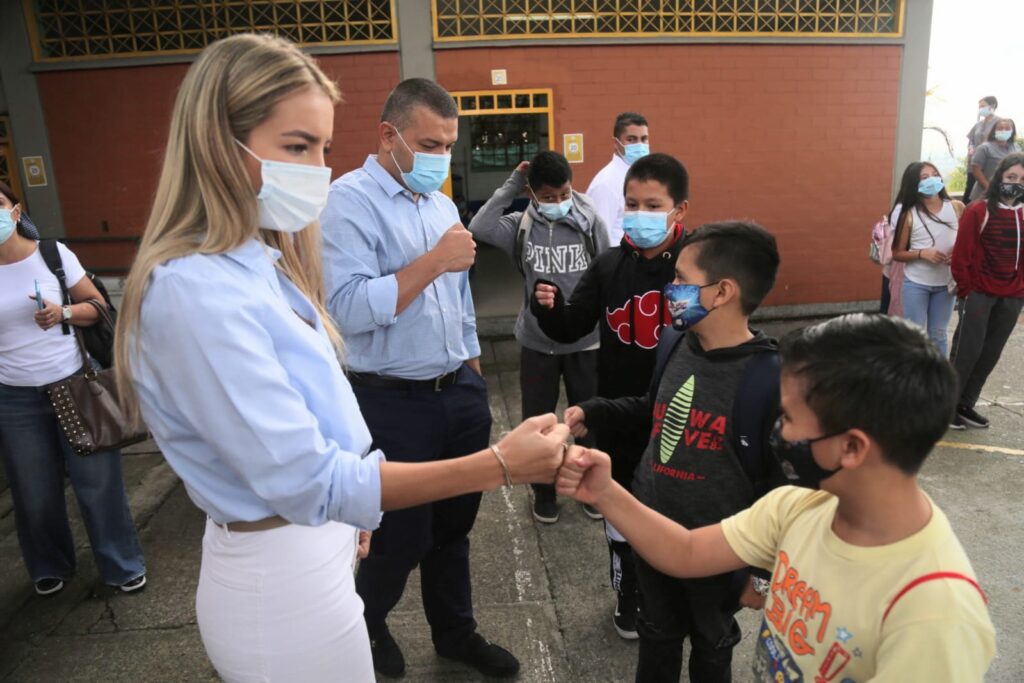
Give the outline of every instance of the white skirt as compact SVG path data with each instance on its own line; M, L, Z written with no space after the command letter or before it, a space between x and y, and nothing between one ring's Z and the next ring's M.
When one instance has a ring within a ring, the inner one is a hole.
M230 532L208 519L204 536L201 570L196 599L197 622L206 652L220 676L227 682L371 682L375 680L362 602L355 591L353 573L357 534L353 526L331 522L319 527L291 525L261 532Z

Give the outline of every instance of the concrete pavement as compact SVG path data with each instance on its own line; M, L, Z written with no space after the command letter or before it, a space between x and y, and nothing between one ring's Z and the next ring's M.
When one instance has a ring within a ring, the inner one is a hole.
M142 444L125 457L126 482L147 557L149 585L141 594L128 596L100 585L77 514L74 529L80 550L79 572L59 596L35 598L19 556L8 492L0 493L0 681L216 681L199 639L193 609L203 519L151 444ZM535 524L530 515L527 487L486 494L472 538L475 604L482 634L510 648L522 661L521 681L632 681L637 645L620 640L611 626L612 597L607 574L607 552L600 523L588 519L574 502L562 501L562 521L552 526ZM992 429L949 433L925 466L921 483L946 512L971 557L989 597L1000 653L986 680L1007 683L1024 680L1024 593L1018 565L1024 558L1024 509L1019 491L1024 458L1024 328L1019 325L983 395L982 411L992 419ZM474 671L434 656L418 595L416 576L389 623L408 660L407 682L481 680ZM516 346L510 340L485 343L484 358L497 434L520 421ZM736 649L734 669L737 682L748 680L756 614L742 614L744 640ZM773 334L802 323L766 326ZM69 492L69 509L77 508Z

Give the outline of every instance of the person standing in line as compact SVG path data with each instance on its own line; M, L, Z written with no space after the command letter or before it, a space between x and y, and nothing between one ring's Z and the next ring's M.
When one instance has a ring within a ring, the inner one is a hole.
M520 163L507 180L482 207L470 223L469 229L477 239L500 248L510 257L524 278L525 296L515 327L515 336L520 345L520 385L524 418L556 410L562 380L570 406L590 398L596 391L597 360L599 344L597 327L573 343L565 344L554 341L540 330L536 317L529 313L530 298L537 282L553 283L568 294L574 290L582 275L597 256L608 248L607 232L590 199L572 188L572 170L565 157L555 151L542 151L530 161ZM534 485L533 518L542 523L552 524L558 521L559 511L553 485ZM527 187L532 200L525 212L503 213ZM600 515L590 508L583 508L590 517L600 520Z
M1015 153L1005 157L993 173L984 201L973 202L961 217L950 268L957 285L958 324L954 335L951 358L959 379L959 401L950 427L961 430L967 427L987 428L991 421L974 409L987 379L995 367L1020 315L1024 301L1024 171L1024 154Z
M405 508L513 483L553 481L569 431L551 415L530 419L489 449L442 462L390 463L375 449L340 361L341 339L324 307L318 217L327 200L331 171L325 165L339 92L311 58L288 41L268 35L242 34L211 43L188 69L175 102L163 167L150 218L126 286L115 346L119 386L128 416L143 419L195 504L207 514L196 600L196 617L204 647L220 677L229 683L248 681L323 683L342 680L370 683L374 680L371 650L352 569L358 551L384 511Z
M967 167L967 178L963 196L965 200L970 197L976 180L971 171L972 158L977 148L988 140L991 131L998 119L994 113L998 106L998 99L993 96L987 96L978 101L978 113L979 119L967 134L968 142Z
M65 502L65 471L74 490L101 579L124 592L134 592L147 585L143 553L129 508L123 480L120 450L103 451L84 457L76 454L59 424L45 387L86 370L75 334L63 334L63 323L71 329L96 325L100 313L87 301L103 299L73 252L57 242L72 304L63 307L59 281L46 265L38 243L23 223L22 204L7 185L0 181L0 450L13 499L17 534L25 564L38 595L51 595L61 591L76 570L76 554ZM36 300L37 291L42 294L42 307Z
M980 198L986 194L994 172L1000 161L1010 154L1021 152L1020 148L1016 142L1017 133L1014 121L1010 119L1000 119L995 124L986 142L978 147L973 156L970 168L972 176L976 181L970 197L971 202Z
M613 156L610 162L596 174L586 192L593 202L599 215L608 229L609 242L610 246L618 246L624 236L623 219L625 208L623 189L627 171L634 162L650 153L648 122L643 115L633 112L625 112L618 115L613 128Z
M472 234L461 224L455 204L439 190L449 174L450 152L458 137L458 110L454 99L434 81L417 78L401 81L386 99L378 129L378 149L360 167L334 181L321 218L328 308L343 333L348 351L349 378L376 447L399 462L441 462L487 448L492 423L486 383L482 376L474 306L468 276L476 251ZM410 571L420 567L422 599L437 654L467 663L487 675L513 677L520 667L514 655L478 634L472 604L468 537L478 512L481 495L474 493L385 514L367 557L360 565L355 586L364 603L375 668L383 675L401 676L406 668L403 653L387 627L386 618L402 596Z
M904 317L922 327L944 355L948 356L947 332L955 298L950 288L952 277L949 266L956 237L958 221L964 210L962 202L950 199L938 169L928 162L914 162L904 171L897 203L900 207L893 240L893 259L906 264L901 295Z

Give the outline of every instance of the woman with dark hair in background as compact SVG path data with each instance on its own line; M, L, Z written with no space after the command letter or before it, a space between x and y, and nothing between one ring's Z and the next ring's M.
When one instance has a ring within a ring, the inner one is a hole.
M938 169L928 162L913 162L904 171L897 202L900 207L896 218L892 252L894 260L905 264L901 296L904 317L926 329L929 337L944 355L948 355L947 330L953 309L954 297L949 288L952 277L949 264L956 238L958 219L965 207L961 202L950 199Z
M970 171L976 182L969 197L971 201L978 199L985 195L989 187L989 183L996 168L1005 157L1013 153L1018 153L1022 150L1016 143L1017 133L1014 121L1010 119L1001 119L996 122L989 135L987 141L978 147L972 157Z
M986 381L999 359L1002 351L1019 318L1024 300L1024 260L1022 250L1024 235L1024 154L1017 153L1005 157L992 175L985 202L973 202L961 217L951 265L957 286L959 322L954 337L951 359L959 377L960 393L956 414L951 425L955 429L963 429L967 426L982 428L989 426L989 420L974 409Z
M0 181L0 451L12 493L18 537L25 563L38 595L58 593L75 571L75 549L63 494L65 469L74 489L102 581L129 593L143 588L146 582L143 555L129 509L123 481L120 451L112 450L84 457L77 455L60 427L45 387L84 370L75 334L63 334L62 326L87 327L95 324L100 316L88 300L103 300L72 252L58 243L72 305L63 307L60 285L44 261L36 241L22 223L22 206L9 187ZM42 294L43 303L36 302L36 291Z

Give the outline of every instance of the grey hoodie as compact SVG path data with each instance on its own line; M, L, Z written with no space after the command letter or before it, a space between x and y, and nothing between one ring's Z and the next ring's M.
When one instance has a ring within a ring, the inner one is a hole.
M552 223L542 215L532 201L528 209L534 222L523 250L523 269L526 275L524 297L528 302L538 280L554 283L566 297L570 295L592 260L582 233L591 234L597 255L609 247L607 230L587 195L572 191L573 207L567 216ZM471 221L468 228L476 239L502 249L510 258L514 258L515 243L522 211L501 215L526 188L526 178L515 170L502 187L498 188ZM538 352L553 354L568 354L595 347L598 343L597 328L572 344L564 344L553 341L540 330L537 320L524 305L520 310L513 333L522 346Z

